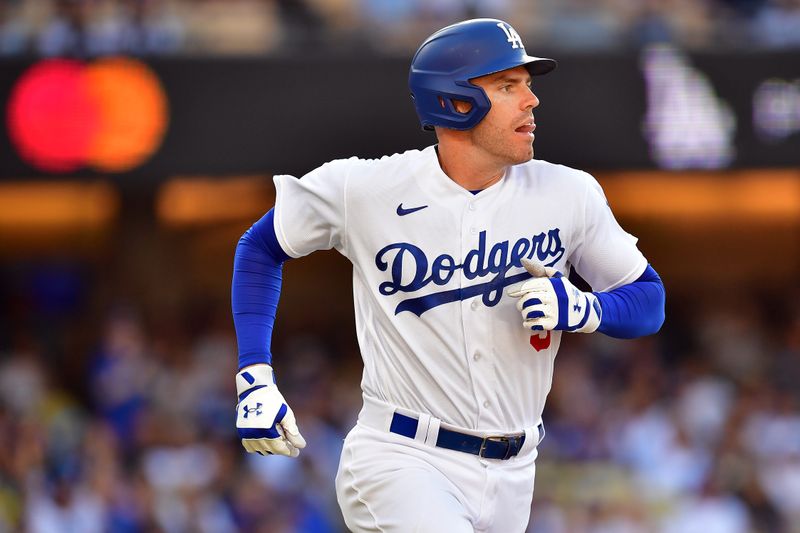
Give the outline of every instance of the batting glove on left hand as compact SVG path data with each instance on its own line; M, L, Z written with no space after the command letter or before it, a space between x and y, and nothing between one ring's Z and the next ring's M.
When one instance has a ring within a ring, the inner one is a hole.
M533 277L508 291L507 295L518 298L517 307L523 318L523 326L535 331L548 330L559 330L571 332L588 333L594 332L600 325L602 313L599 301L593 293L581 291L557 270L522 258L522 264Z
M263 454L276 454L297 457L300 449L306 447L306 441L299 432L293 412L278 389L275 383L271 366L264 364L257 364L245 368L236 375L236 381L238 398L236 427L243 446L248 452Z

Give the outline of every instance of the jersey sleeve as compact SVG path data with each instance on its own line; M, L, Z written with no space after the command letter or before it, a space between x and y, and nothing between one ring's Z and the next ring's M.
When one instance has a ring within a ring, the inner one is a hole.
M615 218L599 183L591 175L585 174L587 180L586 185L582 231L579 229L576 236L576 245L570 261L582 278L588 282L594 291L606 291L634 281L644 272L648 264L646 259L636 246L637 239L622 228Z
M274 180L276 191L276 198L274 223L276 236L280 245L289 256L295 258L307 255L314 251L335 248L343 252L346 216L345 194L347 178L352 160L337 160L323 165L305 175L301 179L288 175L275 175Z

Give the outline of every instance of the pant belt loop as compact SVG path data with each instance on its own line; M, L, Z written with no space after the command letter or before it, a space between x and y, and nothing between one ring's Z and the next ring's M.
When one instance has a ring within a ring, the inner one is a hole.
M423 413L419 415L417 430L414 439L420 442L425 443L429 427L431 416Z
M431 416L426 437L424 441L428 446L436 447L437 443L441 420Z

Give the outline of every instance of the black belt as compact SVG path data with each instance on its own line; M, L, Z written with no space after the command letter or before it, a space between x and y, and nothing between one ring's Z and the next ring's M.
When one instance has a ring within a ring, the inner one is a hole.
M505 460L517 455L525 442L525 434L506 436L490 436L483 438L446 429L440 427L436 443L437 447L473 454L484 458ZM415 438L419 422L417 419L398 413L394 413L390 427L390 432L410 438ZM541 436L541 429L537 429Z

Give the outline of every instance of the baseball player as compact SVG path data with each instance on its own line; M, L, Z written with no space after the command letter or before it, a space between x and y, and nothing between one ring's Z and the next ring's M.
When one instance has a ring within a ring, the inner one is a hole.
M408 85L423 128L437 133L438 145L372 160L353 158L330 162L299 178L276 175L276 206L246 232L237 246L234 264L232 303L239 353L237 427L243 445L248 452L296 456L306 443L273 375L270 340L280 290L282 262L333 247L352 262L357 335L364 364L362 411L345 441L336 480L337 496L347 527L356 532L524 532L529 519L538 445L545 435L541 416L552 379L554 359L563 333L602 333L623 339L656 333L664 319L664 289L659 277L636 246L636 240L618 225L597 182L588 173L533 159L534 111L540 102L532 90L531 79L554 70L556 61L527 55L520 36L508 23L492 19L473 19L449 26L427 38L412 60ZM593 292L580 291L567 278L573 268L592 286Z

